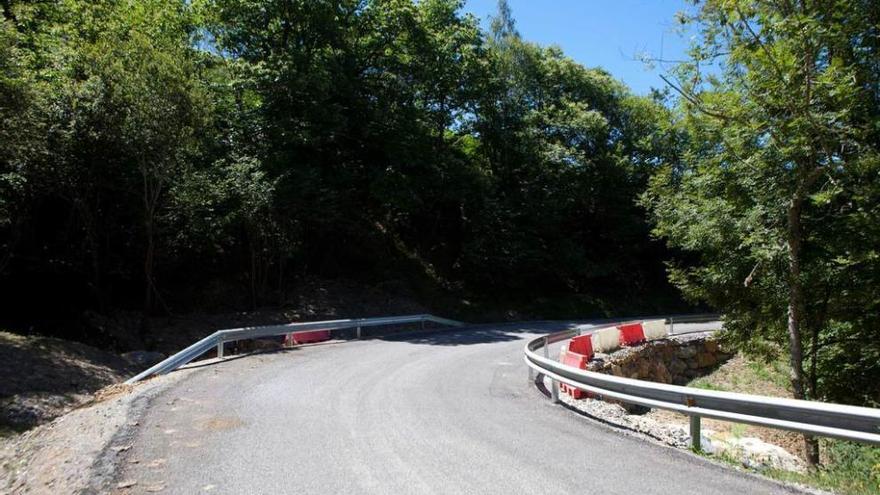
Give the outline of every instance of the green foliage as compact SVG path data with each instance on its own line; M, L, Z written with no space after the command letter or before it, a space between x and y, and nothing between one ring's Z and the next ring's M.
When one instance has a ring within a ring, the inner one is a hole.
M558 49L534 45L519 38L509 7L502 1L493 32L482 31L476 18L462 13L462 0L334 0L330 1L178 0L66 0L57 2L4 1L0 40L0 270L2 294L18 308L10 321L30 325L39 299L66 300L49 319L71 319L85 309L142 308L145 315L211 303L197 299L200 285L228 287L219 304L235 307L285 303L285 292L299 276L353 276L369 282L396 283L480 305L572 316L619 310L648 311L678 299L657 297L668 288L660 261L666 251L651 239L643 210L633 202L655 164L675 151L676 134L668 129L669 112L660 101L634 96L608 73L576 64Z
M880 448L837 440L822 440L823 463L820 469L804 474L780 471L770 471L765 474L777 479L809 485L847 495L873 495L880 494Z
M680 160L667 161L653 178L642 202L650 208L656 234L683 253L669 268L671 280L693 301L705 301L724 312L730 338L743 349L759 348L768 342L790 349L792 382L797 396L868 404L880 398L876 360L878 349L878 265L876 257L880 160L877 147L880 94L876 85L880 57L875 34L880 12L875 1L806 2L782 8L769 1L700 1L691 19L702 31L688 62L676 68L674 86L683 96L675 125L683 137Z

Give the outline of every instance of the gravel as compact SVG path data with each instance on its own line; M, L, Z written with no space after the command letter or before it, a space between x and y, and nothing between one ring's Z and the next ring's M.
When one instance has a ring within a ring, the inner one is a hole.
M139 419L153 398L166 387L187 375L186 370L145 382L135 387L112 386L99 392L97 401L72 411L48 423L6 440L0 448L0 493L29 494L45 494L70 493L81 494L106 493L110 491L119 455L128 450L139 425Z

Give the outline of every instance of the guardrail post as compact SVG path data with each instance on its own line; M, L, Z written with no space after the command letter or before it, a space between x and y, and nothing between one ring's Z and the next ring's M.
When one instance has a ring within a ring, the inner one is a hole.
M553 403L559 403L559 382L551 378L551 398ZM549 359L549 337L545 335L544 340L543 350L544 352L544 357Z
M673 335L674 333L674 318L670 317L669 320L669 335Z
M690 428L691 444L692 448L696 451L702 451L701 442L701 420L700 416L696 415L691 415L689 419L690 419Z
M217 357L219 358L223 358L224 356L224 341L219 341L216 348L217 350Z
M356 337L357 339L361 339L362 335L361 328L361 326L357 326L356 329Z

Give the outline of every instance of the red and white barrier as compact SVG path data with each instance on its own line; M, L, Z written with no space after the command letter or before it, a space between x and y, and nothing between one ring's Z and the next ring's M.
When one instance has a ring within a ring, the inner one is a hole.
M568 348L568 352L576 353L585 356L588 360L592 359L594 353L593 350L591 337L587 335L572 338L569 343Z
M619 330L615 327L606 328L598 330L591 334L592 344L592 349L596 352L607 353L619 348Z
M316 330L314 331L307 331L288 334L285 339L285 345L290 345L320 342L330 340L330 330Z
M582 369L586 369L587 364L593 357L595 352L608 353L618 349L622 346L631 346L667 337L665 320L659 319L639 322L631 322L612 327L596 330L592 334L574 337L569 342L560 352L560 363ZM560 384L561 390L568 393L577 399L590 394L565 384Z
M589 357L578 353L563 350L560 357L560 362L565 365L574 367L580 369L586 369L586 366L590 359ZM579 389L560 383L560 387L562 391L569 394L575 399L579 399L587 395L587 393Z
M619 342L620 346L632 346L645 342L645 335L641 322L637 323L631 323L620 325L617 327L619 334Z
M666 338L668 336L666 328L666 323L664 319L659 319L655 320L649 320L641 322L644 333L645 339L649 341Z

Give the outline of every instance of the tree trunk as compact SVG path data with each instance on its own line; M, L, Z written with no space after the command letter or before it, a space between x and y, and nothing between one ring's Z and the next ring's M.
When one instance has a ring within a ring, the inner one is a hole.
M146 165L140 165L143 182L144 230L146 241L146 246L144 260L144 289L143 312L141 326L141 339L145 338L150 330L150 318L154 303L155 286L154 279L155 239L155 231L156 211L161 191L161 183L152 179L149 169Z
M153 280L152 282L155 251L154 244L153 222L149 213L145 220L145 231L147 244L144 261L144 277L145 277L142 321L141 328L142 338L146 336L150 329L149 319L152 311L153 303Z
M801 278L801 250L802 242L801 219L803 200L802 194L796 194L791 201L788 212L788 224L787 239L789 259L789 275L788 329L790 349L790 377L793 391L796 399L806 400L803 362L803 348L801 336L801 329L804 318L803 311L803 290ZM804 435L806 460L812 466L818 465L819 461L818 441L814 436Z
M258 274L257 246L255 246L254 235L250 234L250 240L249 244L250 248L250 276L251 310L256 310L258 306L257 288L258 282L257 278Z

